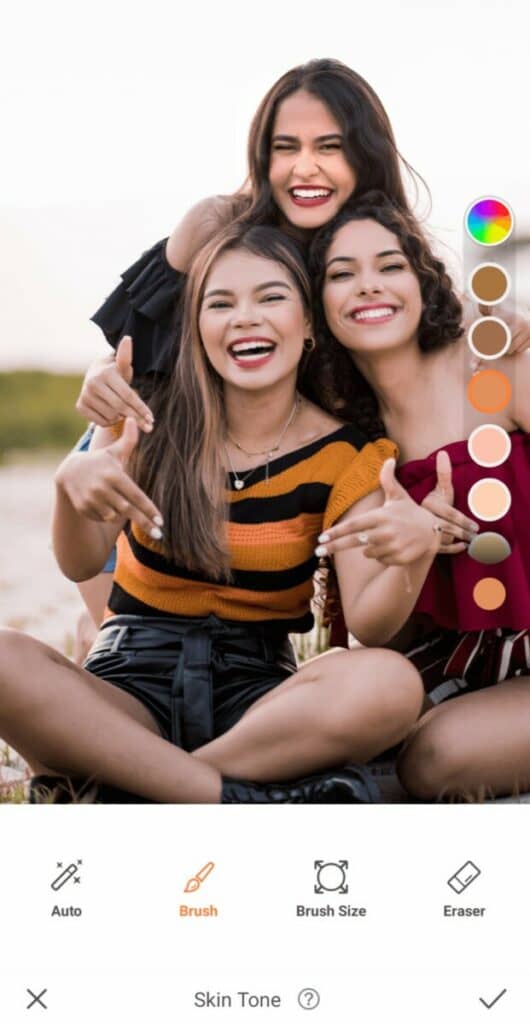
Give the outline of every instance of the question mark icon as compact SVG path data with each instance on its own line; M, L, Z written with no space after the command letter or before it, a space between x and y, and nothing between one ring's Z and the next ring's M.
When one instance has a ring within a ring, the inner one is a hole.
M310 988L303 988L298 995L298 1002L301 1008L308 1010L313 1010L320 1004L320 995L317 990Z

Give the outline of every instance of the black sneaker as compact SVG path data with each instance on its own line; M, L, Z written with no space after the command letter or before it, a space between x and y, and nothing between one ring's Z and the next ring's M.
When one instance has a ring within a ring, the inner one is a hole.
M380 792L369 770L361 766L349 765L325 773L283 783L276 782L268 783L247 782L224 777L221 803L265 803L274 804L295 803L330 804L375 803L381 800Z

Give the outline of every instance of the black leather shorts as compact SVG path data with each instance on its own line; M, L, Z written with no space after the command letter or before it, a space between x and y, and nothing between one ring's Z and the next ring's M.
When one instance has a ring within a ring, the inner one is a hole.
M185 750L191 751L230 729L253 703L284 680L297 669L294 651L286 633L276 627L223 621L212 615L205 618L170 618L117 615L103 624L84 664L84 668L137 698L153 715L164 737Z

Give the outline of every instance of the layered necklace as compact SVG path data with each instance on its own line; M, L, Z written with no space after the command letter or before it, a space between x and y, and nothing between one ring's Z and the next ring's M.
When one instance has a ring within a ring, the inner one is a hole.
M243 489L249 478L265 464L265 481L268 482L269 478L269 464L275 453L279 450L284 437L287 431L294 421L302 402L301 396L297 393L293 407L287 420L276 442L271 446L263 450L253 452L248 450L228 433L228 438L236 448L248 457L252 457L265 456L265 460L243 474L236 472L231 459L227 445L224 446L231 473L234 478L233 485L235 489L239 491Z

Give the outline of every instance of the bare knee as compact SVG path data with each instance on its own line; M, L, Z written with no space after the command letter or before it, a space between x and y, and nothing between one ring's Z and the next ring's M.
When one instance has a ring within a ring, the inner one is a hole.
M402 734L410 730L419 717L424 699L424 689L421 677L412 663L401 654L387 649L362 652L368 657L373 655L373 675L374 689L381 712L389 722L395 723L396 729ZM370 676L370 667L367 662L367 675Z
M324 701L320 708L320 724L338 740L350 741L359 731L359 723L362 719L370 728L373 737L381 735L381 750L398 742L408 733L419 716L423 700L423 688L420 676L412 664L401 655L391 651L362 650L332 654L326 657L326 674L333 687L327 692L323 689Z
M0 711L13 706L22 707L27 701L29 693L33 691L39 692L39 663L42 667L43 652L49 650L38 641L33 638L14 629L0 629Z
M407 743L398 760L397 767L398 776L403 786L411 795L424 800L436 800L463 790L463 785L466 773L466 762L465 747L460 741L453 723L446 722L437 717L430 719L428 714L425 721L420 723Z

